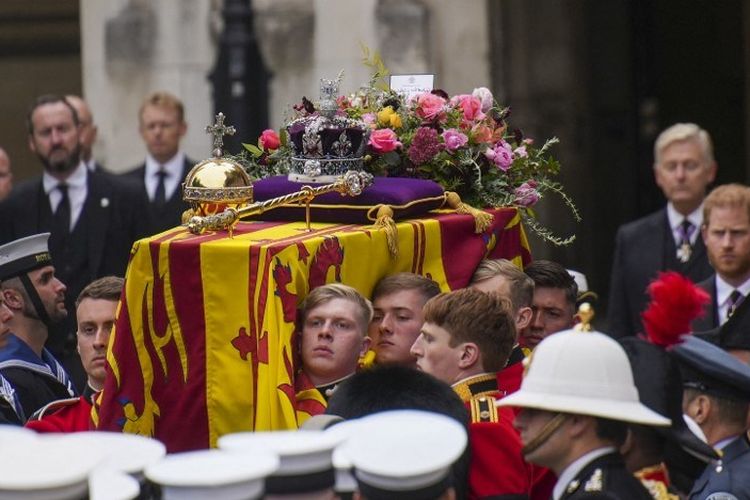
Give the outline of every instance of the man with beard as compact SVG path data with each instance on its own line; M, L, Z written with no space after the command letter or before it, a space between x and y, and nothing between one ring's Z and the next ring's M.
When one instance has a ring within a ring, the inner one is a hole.
M0 375L6 379L16 392L24 415L29 416L38 409L53 400L75 396L75 390L65 370L44 346L48 336L48 325L61 322L68 315L64 300L66 287L57 277L47 245L49 232L22 238L0 247L0 290L5 304L13 314L6 323L11 332L6 345L0 351Z
M74 108L62 96L46 95L38 98L31 107L27 119L29 147L39 159L44 169L42 175L19 184L5 201L0 204L0 244L41 232L50 232L49 249L57 265L57 274L68 287L67 310L74 310L72 301L89 282L106 275L123 276L133 242L147 234L149 221L145 197L135 184L108 175L89 171L81 160L80 122ZM67 368L80 388L86 377L75 349L75 318L71 315L56 325L46 324L50 328L48 348Z
M716 273L698 284L710 294L712 299L706 307L704 316L695 320L692 325L694 331L708 330L724 324L750 292L750 187L738 184L727 184L715 188L704 201L702 237L706 247L709 260Z

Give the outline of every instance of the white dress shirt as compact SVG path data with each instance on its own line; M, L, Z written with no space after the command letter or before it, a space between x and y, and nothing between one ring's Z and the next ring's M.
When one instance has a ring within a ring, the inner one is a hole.
M670 201L667 205L667 212L669 224L673 234L673 237L678 248L681 242L681 235L680 230L683 220L686 219L694 225L695 229L690 236L690 244L694 245L700 235L700 231L703 221L703 203L696 210L692 212L686 217L678 212Z
M738 287L735 287L729 284L716 274L715 280L716 288L716 297L718 308L717 312L719 320L719 324L722 325L727 321L727 314L729 306L730 298L731 293L736 289L747 299L748 295L750 292L750 279Z
M154 200L155 194L159 180L157 174L162 167L168 175L164 178L165 194L165 200L169 200L178 188L183 180L182 175L185 157L184 152L179 152L162 166L162 165L149 154L146 156L144 180L147 193L150 201Z
M70 206L71 220L70 231L72 232L82 212L87 196L87 182L88 170L82 160L65 181L68 187L68 195ZM57 187L60 181L45 171L42 175L42 181L44 192L48 196L53 215L62 199L62 195Z

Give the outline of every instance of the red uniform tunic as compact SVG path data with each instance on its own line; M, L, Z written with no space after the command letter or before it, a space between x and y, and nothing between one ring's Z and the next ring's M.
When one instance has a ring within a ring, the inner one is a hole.
M26 422L25 427L41 433L70 432L76 432L92 430L93 428L91 417L92 404L86 397L82 397L55 401L50 403L43 408L33 417Z
M521 452L522 445L518 434L512 426L513 412L506 408L497 408L494 401L501 396L497 388L497 374L482 374L462 381L452 387L463 400L471 414L469 437L471 448L471 459L469 470L468 499L479 499L487 497L499 498L526 498L530 489L531 481L531 468L523 459Z

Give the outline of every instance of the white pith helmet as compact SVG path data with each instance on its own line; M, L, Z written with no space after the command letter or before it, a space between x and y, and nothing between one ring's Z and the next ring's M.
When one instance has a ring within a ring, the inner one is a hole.
M670 425L669 419L651 410L639 402L639 395L634 383L629 360L623 348L615 341L606 335L595 332L581 332L566 330L549 336L540 343L527 360L528 364L520 390L496 402L498 406L508 406L525 407L549 411L585 415L647 425L660 426Z

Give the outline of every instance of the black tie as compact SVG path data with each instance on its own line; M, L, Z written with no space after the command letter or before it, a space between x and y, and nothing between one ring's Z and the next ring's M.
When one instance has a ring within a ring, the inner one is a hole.
M162 167L156 174L158 178L157 186L155 192L153 202L155 206L160 208L164 205L166 201L165 184L165 180L168 174Z
M70 203L68 193L68 185L64 183L59 183L55 189L58 189L61 195L61 199L54 214L54 231L59 234L61 242L65 240L69 234L70 230L71 215L70 210Z
M730 295L729 300L729 306L727 312L727 319L730 318L737 308L741 304L744 299L743 294L739 291L735 289Z

